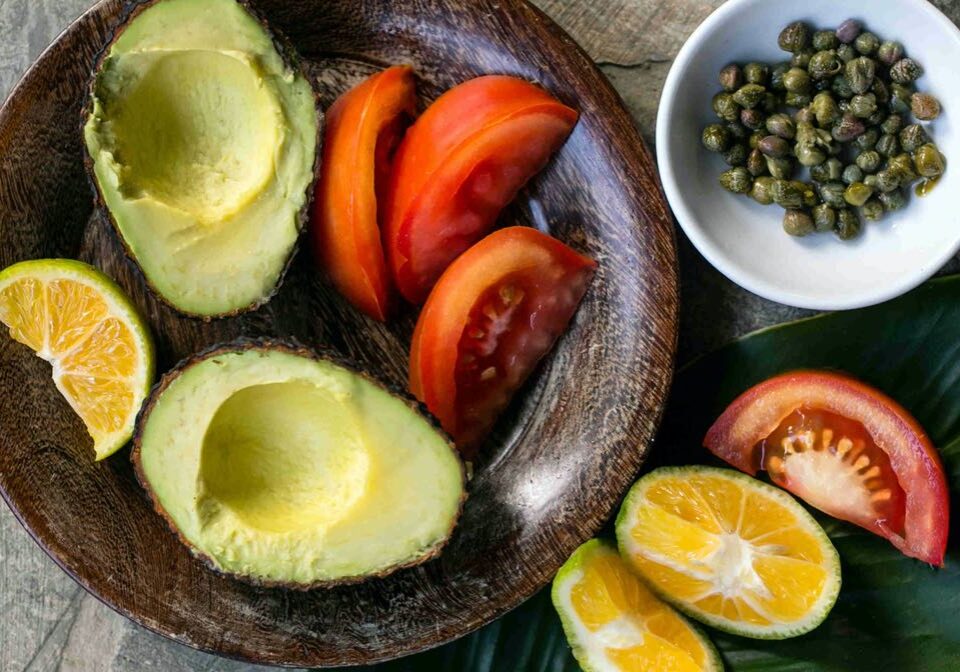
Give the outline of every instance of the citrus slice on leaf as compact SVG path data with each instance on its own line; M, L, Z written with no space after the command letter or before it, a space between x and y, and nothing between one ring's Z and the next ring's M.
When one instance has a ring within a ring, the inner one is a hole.
M588 672L710 672L723 670L717 651L706 637L651 592L623 561L612 543L592 539L579 547L559 571L553 583L552 598L577 661Z
M93 441L97 461L113 454L131 438L136 416L153 380L154 350L148 329L132 304L116 284L92 266L74 260L49 259L20 262L0 271L0 319L8 328L13 339L29 347L41 358L51 363L56 386L83 421Z
M658 595L694 618L723 631L754 638L783 639L811 631L825 619L835 603L841 585L839 556L828 538L810 514L786 492L732 470L700 466L658 469L641 478L631 489L616 520L616 533L622 557Z

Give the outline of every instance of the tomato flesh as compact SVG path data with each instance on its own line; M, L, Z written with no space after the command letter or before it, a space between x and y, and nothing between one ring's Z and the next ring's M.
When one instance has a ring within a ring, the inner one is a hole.
M416 328L411 349L410 389L439 420L468 458L474 455L479 444L504 408L569 323L587 287L596 264L548 236L528 227L512 227L493 233L459 257L442 276L427 301Z
M775 482L829 515L857 524L887 539L905 555L942 567L949 529L949 496L940 457L916 419L887 395L848 376L825 371L797 371L773 377L742 393L721 415L705 435L704 444L712 453L752 476L763 467Z

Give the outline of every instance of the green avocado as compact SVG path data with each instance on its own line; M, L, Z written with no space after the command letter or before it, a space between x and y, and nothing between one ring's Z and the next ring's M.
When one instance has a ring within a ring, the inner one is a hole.
M169 304L184 313L205 317L224 316L257 307L272 296L295 249L303 223L313 180L319 122L314 92L301 71L288 64L265 27L235 0L156 0L133 15L100 61L93 81L84 130L90 168L101 198L124 244L154 290Z
M465 495L463 464L450 440L419 412L416 404L358 373L303 349L272 343L241 343L219 347L183 364L163 378L146 403L138 421L133 456L136 472L159 512L188 546L217 570L262 584L307 588L356 581L422 562L437 555L455 527Z

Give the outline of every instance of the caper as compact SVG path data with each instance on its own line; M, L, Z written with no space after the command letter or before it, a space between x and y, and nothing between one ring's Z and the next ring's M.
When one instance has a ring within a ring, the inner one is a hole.
M771 195L773 202L785 208L799 208L803 206L803 190L797 183L787 180L776 180L771 187Z
M811 167L811 177L817 182L821 183L837 181L841 179L843 170L843 165L841 161L835 157L831 157L821 164Z
M775 180L771 177L767 176L760 176L755 179L749 195L758 203L762 205L768 205L773 204L772 190L772 186Z
M945 169L945 163L942 155L934 144L927 143L916 150L913 155L913 159L916 171L921 177L932 178L942 175Z
M797 209L789 209L784 213L783 224L783 228L786 233L792 236L802 237L810 234L816 231L814 221L810 214L803 210Z
M819 232L824 232L833 230L837 219L836 211L830 205L823 203L813 208L812 214L815 230Z
M732 94L733 100L740 106L744 108L753 108L761 103L766 93L765 87L755 84L746 84Z
M785 158L770 157L766 157L767 169L770 175L774 178L782 180L787 180L792 177L794 170L794 165L791 159Z
M903 119L901 115L897 114L891 114L881 123L881 129L884 134L899 134L903 127Z
M897 179L902 187L918 179L918 175L915 168L913 159L910 154L902 153L893 157L888 160L887 168Z
M836 49L837 55L842 62L846 63L852 60L858 56L858 53L852 45L848 44L840 44Z
M888 169L884 169L874 175L875 183L874 188L881 193L886 193L898 188L900 185L900 181L895 171Z
M929 137L923 127L917 124L912 124L905 127L900 131L899 136L901 147L906 152L913 152L921 146L929 142Z
M874 149L880 136L879 130L875 128L869 128L862 134L856 138L853 142L854 147L859 150L862 151Z
M770 116L766 119L765 124L767 131L771 134L789 140L795 138L796 126L793 120L787 114L778 113Z
M851 208L843 208L838 210L837 215L837 222L834 231L838 238L842 240L849 240L858 236L861 230L861 222L859 217Z
M702 134L702 142L705 148L712 152L722 152L728 149L732 140L729 131L725 127L718 124L711 124L705 128Z
M882 108L878 108L873 114L866 118L867 124L873 127L879 127L886 119L888 115L886 111Z
M844 199L849 205L859 207L863 205L869 199L873 192L873 190L858 180L848 185L844 193Z
M720 174L719 181L723 188L733 193L737 193L741 194L749 192L751 189L753 180L748 171L742 167L735 167Z
M762 128L752 132L749 137L747 143L748 149L752 150L759 148L759 142L767 135Z
M941 107L939 102L934 96L924 93L914 93L911 97L911 109L914 116L919 120L928 121L934 120L940 115Z
M744 73L740 66L734 62L725 66L720 70L719 77L719 82L724 91L732 93L741 87L745 82Z
M891 80L896 83L904 85L912 83L921 77L923 73L922 67L913 59L907 57L899 60L890 67L889 75Z
M863 183L874 191L875 193L879 191L879 181L876 174L866 174L863 179Z
M863 179L863 171L854 163L845 167L841 178L844 183L848 185L859 182Z
M729 165L734 167L743 166L745 165L748 153L747 147L739 143L731 146L727 151L722 154L724 161Z
M790 181L799 191L801 195L802 203L805 207L812 207L816 205L820 202L817 191L814 185L802 182L797 180Z
M876 146L876 151L881 155L888 158L897 154L900 152L899 142L896 135L890 134L884 134L878 139Z
M848 44L853 43L861 33L862 29L862 25L857 21L853 19L849 19L840 24L835 33L837 38L841 43Z
M865 173L873 173L877 171L881 165L882 159L881 155L877 151L869 150L860 153L856 158L856 165Z
M837 75L844 67L843 63L836 54L835 50L825 50L817 52L812 56L808 66L809 74L813 79L822 80Z
M824 30L819 30L814 32L812 39L812 45L815 50L819 51L837 48L839 42L834 31Z
M843 75L837 75L832 81L831 89L836 96L841 99L848 99L854 95L853 89L851 87L848 79Z
M752 149L748 156L746 163L746 168L751 175L755 177L759 176L767 172L766 162L764 156L759 149Z
M758 145L758 149L767 156L779 158L783 157L789 154L790 150L790 146L788 142L781 137L770 135L763 138Z
M902 58L904 53L903 45L895 41L884 41L879 47L877 53L877 58L887 66L891 66Z
M818 124L822 127L830 127L840 116L840 111L832 95L828 92L821 92L816 95L812 101L811 106Z
M788 62L778 63L772 70L770 77L770 87L772 90L781 92L786 90L783 84L783 78L786 72L791 68L791 64Z
M877 110L876 96L872 93L854 95L850 102L850 112L855 116L859 118L867 118L874 114Z
M766 84L770 73L770 69L768 65L757 62L753 62L746 64L743 68L743 73L747 83L762 85Z
M827 159L826 153L814 146L806 144L797 145L795 151L798 161L801 165L809 167L821 164Z
M787 52L796 53L804 49L810 44L811 38L811 32L809 26L805 23L801 21L796 21L787 25L779 34L778 41L780 48Z
M865 125L861 120L849 113L845 113L837 123L832 127L832 137L839 142L849 142L865 132Z
M812 98L809 93L789 92L785 95L784 100L785 104L789 107L803 108L808 106L812 102Z
M815 52L812 48L808 48L796 53L791 56L790 62L792 67L806 69L808 66L811 59Z
M844 193L846 188L844 184L837 182L830 182L819 185L819 194L822 201L832 207L837 208L846 207L846 202L844 199Z
M809 73L801 68L795 67L789 70L784 76L783 83L787 92L798 93L804 93L809 91L810 87L810 77Z
M865 56L871 56L877 51L881 43L878 37L874 34L868 31L860 34L854 42L854 46L859 53Z
M764 127L765 123L765 115L760 109L742 109L740 115L741 123L750 130L757 130Z
M717 116L727 121L734 121L739 120L740 107L734 99L732 94L728 93L719 93L712 98L712 107Z
M876 76L872 85L869 91L875 95L878 105L887 105L889 102L891 97L891 93L889 88L884 80L877 77Z
M876 221L881 219L884 214L884 207L880 200L876 198L871 198L861 206L861 213L866 220L871 221Z
M890 84L890 98L888 105L891 111L901 114L905 114L910 112L910 101L914 90L909 86L896 83Z
M851 90L856 94L866 93L870 88L873 83L876 72L876 67L875 63L872 59L865 57L860 57L852 60L845 65L845 76L850 85Z
M895 189L888 192L880 194L878 198L886 211L891 212L900 210L906 206L907 202L907 198L903 191L899 189Z
M816 118L812 108L812 100L810 107L804 106L799 108L794 114L794 120L797 124L801 124L805 123L812 124ZM792 93L787 95L793 95Z

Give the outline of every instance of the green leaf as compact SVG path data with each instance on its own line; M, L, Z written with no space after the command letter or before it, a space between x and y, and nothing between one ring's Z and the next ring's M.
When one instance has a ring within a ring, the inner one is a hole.
M780 326L752 334L692 363L678 373L671 399L650 465L716 462L700 444L707 429L728 403L750 386L773 375L798 368L825 368L845 371L887 392L915 415L941 450L953 494L960 491L960 276L936 280L893 302L862 310L830 314ZM960 669L960 550L954 525L945 569L937 570L901 555L888 542L860 529L816 514L838 549L842 559L843 587L834 611L819 628L805 636L785 641L750 640L707 630L719 648L730 672L952 672ZM462 672L573 672L579 669L570 654L546 590L499 621L440 649L375 668L377 672L434 672L441 669Z

